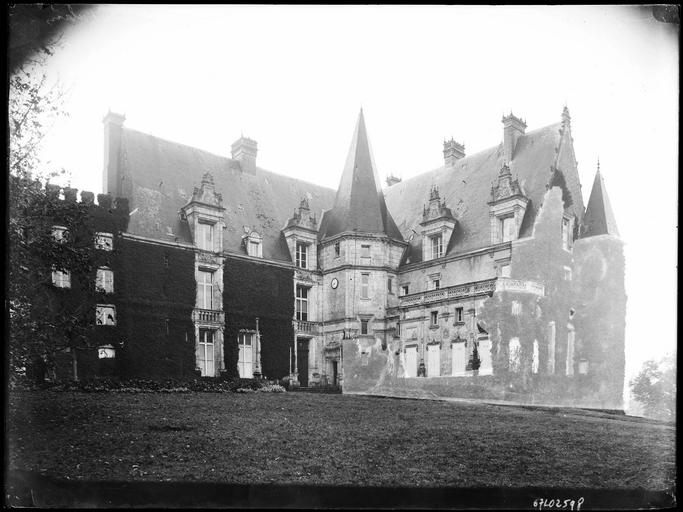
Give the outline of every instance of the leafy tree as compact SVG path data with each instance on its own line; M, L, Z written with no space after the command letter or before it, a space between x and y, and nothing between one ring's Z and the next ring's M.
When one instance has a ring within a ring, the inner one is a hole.
M74 377L77 378L76 349L85 344L94 321L93 300L94 290L92 275L94 262L93 231L86 204L59 200L59 188L51 187L52 193L46 193L45 183L64 173L47 170L39 156L44 138L56 120L65 114L63 108L64 93L59 85L51 84L46 71L46 66L58 43L54 38L49 41L30 36L32 26L58 22L75 15L71 10L33 5L10 7L10 33L9 56L12 71L9 79L8 118L9 147L8 162L8 198L9 210L7 233L9 252L7 306L10 320L9 347L10 370L15 374L41 361L50 369L59 353L69 349L74 360ZM71 276L85 276L82 280L74 278L70 293L52 286L52 271L70 271ZM56 243L51 230L54 223L66 227L68 234L63 243Z
M650 360L645 362L639 374L630 381L630 387L633 397L643 405L645 415L655 418L667 420L675 420L676 406L676 362L674 357L670 355L658 361Z

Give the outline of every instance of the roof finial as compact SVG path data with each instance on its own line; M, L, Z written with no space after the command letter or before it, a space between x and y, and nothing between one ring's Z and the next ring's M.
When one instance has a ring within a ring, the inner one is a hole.
M597 158L597 171L599 174L600 170L600 164L599 155Z

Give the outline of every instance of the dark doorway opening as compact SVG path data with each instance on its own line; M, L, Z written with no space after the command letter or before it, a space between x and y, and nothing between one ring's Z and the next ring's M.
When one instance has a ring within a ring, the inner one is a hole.
M332 360L332 384L335 386L339 385L338 384L338 361L334 360L333 362Z
M297 348L298 370L299 382L301 387L308 387L309 361L308 363L309 340L297 340Z

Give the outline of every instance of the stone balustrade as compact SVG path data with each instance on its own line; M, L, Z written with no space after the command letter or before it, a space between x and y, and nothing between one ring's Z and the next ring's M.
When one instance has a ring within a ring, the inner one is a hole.
M223 322L223 312L216 310L209 310L205 309L195 308L193 312L193 321L203 323L208 323L215 324Z
M295 328L297 333L315 335L319 335L319 323L317 322L295 320Z
M491 294L495 291L506 291L524 293L530 293L541 296L544 296L544 285L532 281L509 279L511 278L497 278L444 288L402 296L399 300L400 307L404 307L422 304L427 304L449 299L455 299L486 294Z

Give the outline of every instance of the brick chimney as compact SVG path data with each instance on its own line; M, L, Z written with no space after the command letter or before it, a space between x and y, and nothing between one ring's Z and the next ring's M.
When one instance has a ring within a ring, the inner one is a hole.
M233 159L239 161L242 171L249 174L254 174L256 166L257 146L257 142L242 135L239 139L232 144L231 149Z
M513 158L516 144L519 137L525 133L526 125L525 121L517 117L512 112L507 116L503 116L502 120L504 128L503 147L503 153L504 162L507 163L511 162Z
M125 115L109 111L103 119L104 129L104 156L103 179L103 188L105 193L121 194L121 189L119 166L122 138L122 130L125 119Z
M464 144L458 143L452 138L448 141L444 141L444 147L443 151L444 157L444 162L446 167L450 167L454 166L456 161L464 157L465 157L465 148Z

